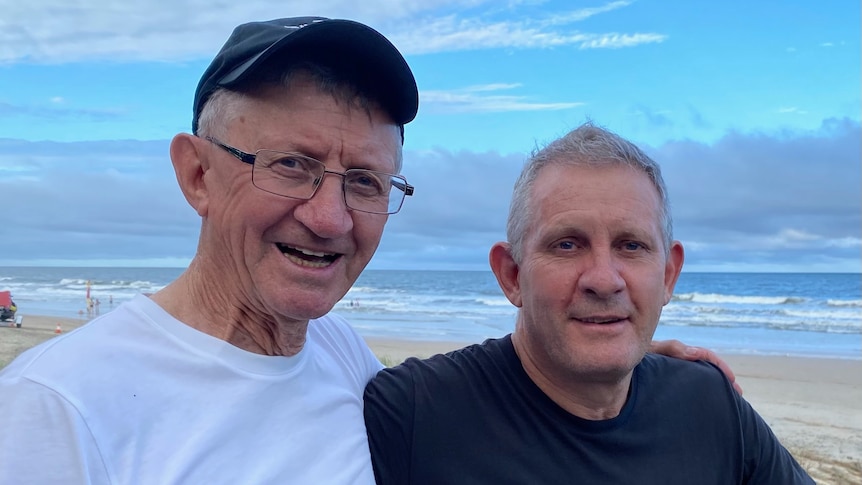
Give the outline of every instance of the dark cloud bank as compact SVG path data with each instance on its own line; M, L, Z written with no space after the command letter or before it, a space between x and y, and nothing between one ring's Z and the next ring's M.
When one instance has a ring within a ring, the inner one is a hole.
M676 140L657 147L643 147L661 163L669 188L674 212L676 235L686 246L688 267L712 270L821 270L860 271L860 233L862 208L859 122L846 119L829 119L816 132L730 133L713 144ZM168 141L40 142L0 139L0 219L5 237L0 238L0 263L23 265L39 260L73 260L85 265L95 260L190 258L195 248L199 221L178 190L168 156ZM405 175L418 188L401 213L391 218L380 251L371 266L379 268L485 269L489 244L504 238L505 220L511 188L526 155L437 150L405 153Z

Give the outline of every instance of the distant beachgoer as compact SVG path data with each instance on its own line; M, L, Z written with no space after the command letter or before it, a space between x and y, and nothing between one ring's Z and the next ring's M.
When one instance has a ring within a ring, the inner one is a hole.
M6 302L0 304L0 321L3 321L15 318L15 314L17 310L17 306L12 298L10 294L8 302L8 306L4 306Z
M201 77L193 101L192 134L180 133L171 140L170 156L181 192L202 220L197 251L185 273L151 297L139 295L86 325L24 353L0 372L0 483L241 483L374 484L362 407L363 387L383 367L358 334L340 316L329 313L353 285L377 249L389 216L396 214L414 189L401 174L404 127L418 112L418 89L408 65L390 41L371 28L352 21L304 17L243 24L237 27ZM665 343L664 351L691 358L712 354L685 354L681 343Z

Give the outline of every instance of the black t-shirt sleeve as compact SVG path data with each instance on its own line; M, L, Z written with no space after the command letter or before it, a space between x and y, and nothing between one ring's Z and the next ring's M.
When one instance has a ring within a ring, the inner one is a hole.
M780 443L762 417L740 395L734 393L740 418L744 441L743 447L745 475L747 479L746 483L753 485L785 484L792 485L811 485L815 483L786 449Z
M414 387L409 368L403 364L397 367L381 370L367 386L364 395L364 413L373 467L376 481L378 485L409 483L410 465L414 412Z

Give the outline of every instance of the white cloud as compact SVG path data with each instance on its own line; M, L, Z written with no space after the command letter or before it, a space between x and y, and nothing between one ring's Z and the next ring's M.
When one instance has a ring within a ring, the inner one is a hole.
M499 112L526 111L541 111L571 109L585 104L580 102L566 102L548 103L532 102L521 96L484 94L486 93L517 88L520 84L488 84L490 85L473 86L451 91L423 90L420 94L420 101L425 111L431 113Z
M0 115L5 117L16 116L21 116L52 120L61 119L80 120L78 119L97 120L110 120L120 118L126 113L126 109L122 107L102 108L88 108L84 109L72 108L68 108L63 98L51 98L50 104L38 105L17 105L0 101Z
M556 25L582 21L599 14L608 12L622 8L632 4L632 1L613 1L601 7L585 8L562 14L555 15L546 22L549 25Z
M238 2L199 0L153 0L137 2L114 2L107 5L92 2L57 0L39 0L19 1L1 0L3 18L0 25L0 64L17 62L64 63L90 60L179 62L210 57L237 23L289 15L281 4L260 0ZM533 2L513 2L504 7L491 0L431 0L420 2L389 0L358 2L351 0L299 0L291 2L289 12L309 12L335 18L349 18L368 23L384 33L406 54L502 48L528 49L573 46L581 49L630 47L665 40L665 35L650 33L584 33L568 31L566 26L630 5L629 1L617 1L598 7L566 11L551 11L545 5L541 18L531 19ZM519 22L494 20L502 11L506 17L527 18Z
M613 48L633 47L642 44L663 42L668 36L654 33L639 33L629 34L611 33L595 34L551 29L541 21L499 22L487 22L477 18L462 19L454 15L450 15L412 26L410 30L394 33L392 37L393 42L409 54L421 54L448 51L463 51L501 48L524 49L541 49L574 46L580 49Z
M134 2L93 2L58 0L4 1L0 2L3 15L0 31L0 63L9 62L65 63L87 60L136 61L182 61L212 55L215 47L221 45L236 24L247 21L282 17L287 14L282 4L259 0L238 2L199 0L149 0ZM300 0L291 2L290 12L313 12L327 16L356 18L371 22L394 18L453 2L403 2L392 0L369 2Z
M744 244L749 248L757 250L779 251L783 249L789 249L817 251L832 248L848 249L855 248L862 248L862 241L859 237L847 236L835 238L831 238L800 229L786 228L774 234L762 236L758 235L750 235Z
M825 242L825 246L829 247L842 248L862 248L862 240L858 237L843 237L841 238L831 239Z
M490 84L469 86L461 89L462 91L471 92L484 92L511 89L517 88L523 86L519 83L494 83Z
M782 107L777 110L777 113L782 114L794 114L803 115L808 114L808 112L797 107Z
M613 49L637 46L643 44L664 42L668 37L665 35L650 33L644 34L640 33L634 34L624 34L613 33L609 34L592 35L587 39L580 43L579 48L584 49L611 48Z
M804 230L800 230L788 228L780 231L775 238L776 241L801 242L816 241L822 239L822 237L808 232Z

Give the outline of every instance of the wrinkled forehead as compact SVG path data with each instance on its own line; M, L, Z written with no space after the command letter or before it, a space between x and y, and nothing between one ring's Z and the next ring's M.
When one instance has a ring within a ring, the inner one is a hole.
M533 219L548 216L543 211L595 210L601 214L604 208L631 206L640 209L643 215L652 217L659 222L661 218L661 203L660 196L651 178L641 170L622 163L592 164L576 164L552 163L543 167L537 174L531 189L529 197Z

